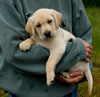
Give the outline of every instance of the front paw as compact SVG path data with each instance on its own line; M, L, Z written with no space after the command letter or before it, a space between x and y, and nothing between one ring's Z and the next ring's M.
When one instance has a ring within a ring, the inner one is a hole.
M31 48L31 44L25 41L23 41L19 44L19 48L23 51L29 50Z
M47 85L49 86L53 84L54 82L55 75L54 72L49 72L47 75Z

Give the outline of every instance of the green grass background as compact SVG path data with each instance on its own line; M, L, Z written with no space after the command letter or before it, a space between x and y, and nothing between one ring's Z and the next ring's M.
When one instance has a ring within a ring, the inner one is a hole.
M93 77L94 81L93 92L91 97L100 97L100 8L92 7L94 8L86 8L87 13L90 20L93 28L92 35L93 43L92 41L93 49L93 53L92 60L94 68L93 71ZM88 86L87 88L87 82L83 82L85 83L81 83L79 86L79 97L88 97L87 90ZM7 93L6 95L1 89L0 91L0 97L7 97Z
M90 20L92 24L93 29L92 33L92 37L93 43L92 41L93 49L93 55L92 59L93 63L100 66L100 8L87 8L87 13Z
M92 62L93 64L93 77L94 83L93 88L93 92L91 97L100 97L100 8L93 7L91 8L86 8L87 14L92 25L92 30L93 28L92 35L92 39L93 41L92 40L93 50ZM87 91L88 87L87 82L85 82L79 85L79 97L88 97L88 92Z

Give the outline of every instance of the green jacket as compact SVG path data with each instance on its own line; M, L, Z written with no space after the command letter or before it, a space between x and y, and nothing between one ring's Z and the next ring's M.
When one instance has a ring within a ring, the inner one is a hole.
M25 31L25 27L26 23L25 14L29 12L29 11L33 11L33 12L40 8L50 8L55 9L62 13L64 21L66 25L65 29L69 30L72 33L77 37L80 37L75 40L73 40L69 41L67 46L66 51L63 57L59 63L58 65L57 63L56 73L58 73L65 70L70 68L72 66L77 62L86 58L85 49L85 48L82 42L79 38L81 38L85 40L89 43L91 43L91 25L86 14L84 7L81 0L0 0L0 88L1 88L12 93L17 95L19 97L62 97L73 90L75 86L76 85L71 85L65 84L57 80L56 79L54 85L48 87L46 84L46 79L45 64L47 60L49 55L49 51L46 49L37 45L33 46L31 50L26 52L22 52L19 48L18 45L21 41L25 40L28 36L26 32Z

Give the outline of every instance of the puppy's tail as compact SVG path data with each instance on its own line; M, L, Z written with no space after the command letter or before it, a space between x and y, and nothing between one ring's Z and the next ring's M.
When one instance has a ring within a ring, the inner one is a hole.
M92 75L89 68L88 69L85 73L85 75L88 81L88 95L91 96L92 92L93 84L93 80Z

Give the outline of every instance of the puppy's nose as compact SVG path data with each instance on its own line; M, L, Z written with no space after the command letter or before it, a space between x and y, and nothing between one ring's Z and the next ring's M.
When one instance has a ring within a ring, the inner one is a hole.
M47 37L45 38L50 38L51 36L51 32L46 32L43 34Z

